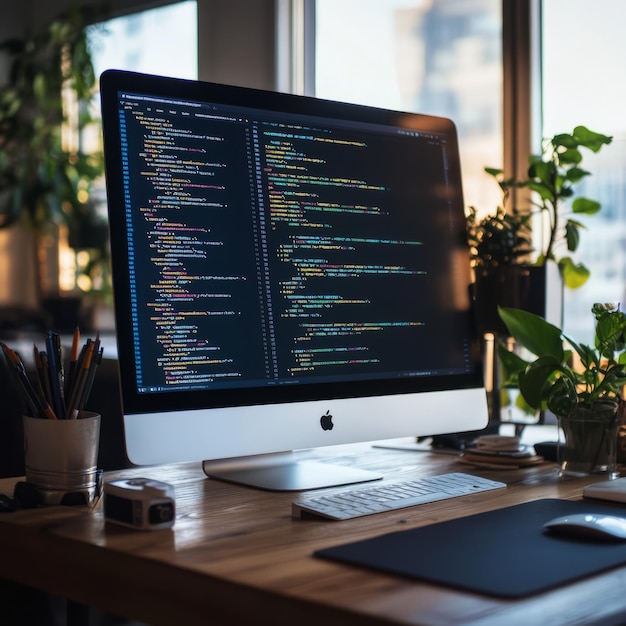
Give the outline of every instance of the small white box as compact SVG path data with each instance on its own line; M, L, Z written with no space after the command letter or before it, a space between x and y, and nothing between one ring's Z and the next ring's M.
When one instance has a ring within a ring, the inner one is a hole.
M588 485L583 488L583 496L589 498L613 501L617 502L626 503L626 477L622 477L617 479L600 482Z

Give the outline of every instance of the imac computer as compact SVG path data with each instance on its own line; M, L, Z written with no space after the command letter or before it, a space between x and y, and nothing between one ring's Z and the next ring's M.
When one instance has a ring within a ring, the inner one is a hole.
M127 454L138 465L201 460L208 476L270 489L296 490L363 481L379 477L354 468L302 462L297 451L316 447L483 429L488 416L479 345L469 297L470 271L456 130L451 120L252 89L109 70L100 79L117 338Z

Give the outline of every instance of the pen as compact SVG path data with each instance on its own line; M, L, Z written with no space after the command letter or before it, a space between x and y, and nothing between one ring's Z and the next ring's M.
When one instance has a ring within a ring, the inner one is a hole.
M49 379L51 394L50 401L56 414L60 416L65 415L65 405L63 393L63 374L62 359L59 334L49 331L46 338L46 343L48 359L48 369L47 374Z
M32 345L35 365L35 384L31 383L19 354L0 341L7 362L15 371L22 389L22 399L33 416L51 419L76 419L80 417L92 389L97 368L102 361L103 351L98 333L95 340L88 338L79 352L80 333L77 327L74 332L67 379L65 379L60 338L58 334L50 331L46 338L46 350L39 350L37 345Z
M97 367L101 363L103 350L100 346L100 338L99 331L94 342L93 347L92 354L85 382L79 399L77 408L79 413L83 409L91 391Z
M65 393L66 398L68 397L73 384L78 357L78 353L80 338L80 331L78 325L74 330L69 363L68 374L65 383L66 384Z
M100 363L101 363L103 354L103 349L99 347L99 340L95 346L87 376L77 409L79 415L83 409L91 392L97 368Z
M37 377L37 388L39 392L41 398L45 398L43 374L43 369L41 357L39 350L35 343L33 346L33 352Z
M50 383L49 370L49 363L47 351L42 350L39 352L41 361L41 375L42 383L44 394L43 396L46 402L50 404L52 403L52 392Z
M17 373L25 393L27 402L34 408L35 417L38 412L40 418L57 419L56 415L48 403L42 400L37 394L28 377L23 363L18 354L3 343L2 348L5 354L15 369Z

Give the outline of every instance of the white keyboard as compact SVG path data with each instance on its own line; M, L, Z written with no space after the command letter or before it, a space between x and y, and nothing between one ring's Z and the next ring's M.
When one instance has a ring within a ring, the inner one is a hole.
M372 487L362 487L358 489L310 498L292 503L292 517L297 518L313 516L334 520L345 520L381 512L394 510L490 490L505 488L507 484L497 481L473 476L463 473L451 473Z

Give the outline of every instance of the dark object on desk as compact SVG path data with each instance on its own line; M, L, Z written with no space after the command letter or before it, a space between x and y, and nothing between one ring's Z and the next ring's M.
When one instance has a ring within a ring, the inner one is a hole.
M446 449L463 450L474 447L477 438L487 435L493 434L497 434L499 430L499 424L495 423L489 423L487 427L478 431L473 431L436 435L432 437L432 447L438 449Z
M534 444L534 447L537 454L538 455L544 458L544 460L552 462L557 462L558 446L558 442L554 441L543 442Z
M13 383L15 379L12 374L3 355L0 355L0 396L2 400L2 415L0 421L0 477L20 476L24 474L24 439L22 417L24 409L17 385Z
M579 513L572 515L562 516L549 521L544 526L549 532L582 539L613 541L626 541L626 518L611 515L584 513Z
M5 512L13 512L17 510L18 506L14 499L7 496L3 494L0 494L0 512L4 513Z
M0 513L9 512L13 512L19 509L28 509L48 505L45 491L39 489L36 485L24 481L20 481L15 484L13 498L0 493ZM66 506L83 505L92 504L87 493L83 491L77 491L64 494L59 504ZM103 479L103 470L97 470L96 501L102 493Z
M432 437L432 447L435 449L449 449L462 451L463 449L474 447L476 437L475 433L470 433L466 434L459 434L437 435Z
M38 491L34 486L24 482L19 482L15 484L13 498L0 493L0 513L14 512L20 509L28 509L38 507L41 503Z
M556 517L584 512L615 514L614 508L582 502L551 499L544 499L411 530L387 534L376 538L318 551L317 556L406 576L487 595L512 598L530 595L589 576L626 563L626 544L603 543L566 538L544 533L543 524Z

